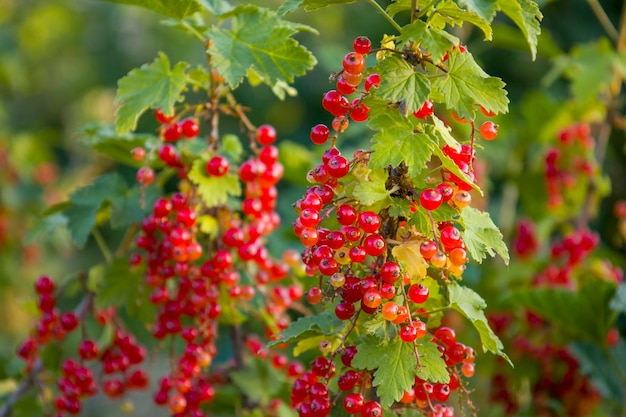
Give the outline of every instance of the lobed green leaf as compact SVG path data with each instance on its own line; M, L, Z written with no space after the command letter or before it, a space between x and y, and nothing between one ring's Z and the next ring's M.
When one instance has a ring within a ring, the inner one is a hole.
M162 51L153 62L132 70L125 76L118 81L118 88L115 102L117 106L116 115L116 130L119 135L125 134L135 129L139 117L149 108L160 108L167 114L173 114L175 103L183 100L182 92L185 88L187 79L185 71L189 64L182 62L178 63L171 69L169 59Z
M342 326L343 322L332 312L326 311L320 314L311 316L303 316L296 321L291 323L291 325L281 333L279 338L268 343L264 348L269 348L278 344L287 343L292 343L312 337L322 335L331 335L337 333L337 329Z
M461 26L465 22L471 23L482 31L486 40L492 40L492 30L490 22L475 12L461 9L458 5L451 0L446 0L436 5L436 6L433 10L429 19L430 23L434 26L440 29L444 29L446 24L452 27L457 26Z
M226 204L230 196L240 196L242 191L241 185L237 176L230 173L220 177L209 176L206 172L206 161L202 158L198 158L194 163L188 175L189 180L198 186L198 193L207 207L213 207Z
M209 2L206 0L103 0L108 2L115 3L137 6L180 20L194 13L202 10L204 6L208 7L213 2Z
M508 100L504 82L499 78L490 76L484 72L480 66L475 62L471 53L454 50L449 53L447 72L436 76L433 80L433 87L437 89L437 97L442 100L448 109L453 109L462 117L473 120L475 116L475 110L479 104L486 109L498 113L507 113L509 100Z
M567 337L585 340L594 343L605 339L608 331L614 324L617 314L611 307L611 302L614 298L617 290L616 284L604 280L588 279L576 292L562 288L540 288L516 292L512 301L516 304L532 310L554 325L560 333Z
M277 13L268 9L249 5L237 7L223 17L232 18L232 26L228 29L223 29L215 26L208 31L207 36L212 40L208 51L212 58L213 65L224 78L230 87L234 88L238 86L251 70L266 84L273 88L283 83L291 83L296 76L303 75L316 64L316 60L310 52L291 37L298 31L308 29L305 25L297 25L280 18Z
M407 61L396 56L389 56L376 65L373 70L374 71L385 75L382 79L379 87L376 91L376 96L390 101L396 103L401 103L406 111L411 113L418 110L429 97L430 93L430 80L424 73L416 71Z
M540 23L543 16L538 6L534 1L528 0L498 0L498 5L502 12L508 16L518 27L521 30L525 37L531 52L532 60L536 58L538 39L541 32Z
M503 240L503 235L493 222L488 212L484 212L472 207L465 207L461 212L460 221L464 228L461 232L468 254L476 261L480 263L485 259L487 254L493 257L496 253L501 256L506 265L509 261L509 255L507 247Z
M472 322L479 334L481 341L484 350L500 356L512 364L508 357L504 352L502 343L498 337L489 326L484 310L487 305L483 298L470 288L464 287L455 282L448 284L448 291L450 307L456 310Z

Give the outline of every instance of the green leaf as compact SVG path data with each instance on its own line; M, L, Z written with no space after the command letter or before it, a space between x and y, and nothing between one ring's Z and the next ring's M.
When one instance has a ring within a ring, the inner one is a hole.
M457 50L453 50L449 54L447 73L436 76L433 81L433 87L437 89L438 97L442 98L444 103L448 109L453 109L462 117L473 120L475 116L475 108L481 104L485 109L498 113L506 113L508 109L508 102L507 93L504 89L505 83L499 78L490 76L484 72L480 66L475 62L471 53L467 52L462 53Z
M449 383L449 374L446 363L442 357L440 352L430 336L427 336L420 339L416 340L416 345L420 360L420 361L416 369L416 375L422 379L425 380L437 383Z
M279 7L278 12L281 16L295 11L299 8L303 6L306 11L309 11L333 5L353 3L359 0L287 0Z
M104 277L98 282L98 296L96 300L99 307L117 306L126 308L128 314L139 319L143 323L151 323L154 319L156 308L149 300L149 291L146 287L143 281L143 274L139 271L131 270L127 258L115 258L112 263L108 264L104 273Z
M268 348L278 344L287 343L292 343L312 337L322 335L332 335L337 333L337 328L342 327L343 323L333 312L326 311L320 314L311 316L305 316L292 323L287 329L280 333L281 337L268 343L264 348Z
M156 200L161 194L160 190L155 185L145 186L136 185L131 188L126 189L121 193L115 195L111 195L111 226L114 228L124 228L141 222L152 210L153 205Z
M452 159L445 154L439 146L434 146L434 152L441 162L443 167L444 168L456 176L461 179L466 183L470 185L482 195L482 191L475 182L473 182L469 176L460 170L460 169Z
M147 134L136 134L132 133L118 134L112 125L89 125L80 130L84 138L85 143L99 152L118 162L137 167L144 165L144 161L138 161L132 158L131 154L131 150L136 147L146 147L146 144L156 142L157 138L153 135Z
M572 50L571 57L569 63L570 69L566 72L572 83L571 86L572 93L577 101L583 103L595 98L600 93L606 90L612 81L618 60L613 48L608 40L603 38L596 42L579 45Z
M405 391L409 391L414 384L416 374L432 382L449 382L449 376L446 365L442 358L440 353L429 337L418 339L415 344L404 342L397 337L385 345L380 344L377 338L367 335L357 346L357 352L353 359L352 364L354 368L361 369L375 370L373 377L373 386L377 387L377 394L380 398L382 407L387 407L402 398ZM421 368L418 364L414 349L416 345L420 357Z
M452 136L450 127L446 126L444 122L436 116L434 114L432 117L434 128L434 132L436 136L440 139L440 143L446 144L456 149L460 149L460 145L458 141Z
M353 191L353 195L363 206L372 206L376 204L376 207L385 207L391 204L390 192L386 189L385 185L388 178L388 173L382 168L372 169L366 180L358 182Z
M233 161L238 162L241 160L243 151L243 146L240 140L236 135L232 134L227 134L222 137L221 142L221 151Z
M57 212L50 214L45 214L36 220L33 225L30 226L25 239L25 244L31 244L43 237L50 234L60 227L67 225L68 219L63 213Z
M375 336L383 344L387 344L389 340L397 335L396 326L391 323L383 317L381 313L376 313L374 316L370 317L362 323L363 328L365 329L368 334Z
M172 69L168 58L162 51L153 62L132 70L125 76L118 81L118 88L115 102L117 106L116 115L116 132L121 135L135 129L139 117L149 108L160 108L167 114L173 114L175 103L184 99L182 95L187 79L185 73L188 63L178 62Z
M249 362L245 369L233 371L228 374L234 385L251 401L255 403L267 404L279 392L285 382L285 373L276 371L271 365L269 361L265 361L256 359Z
M383 407L388 407L402 397L404 392L410 390L415 382L417 363L413 344L404 342L398 338L385 345L380 345L375 337L365 337L363 342L357 344L357 352L352 361L352 367L359 369L375 370L373 377L373 386L377 387L377 393Z
M502 234L490 217L489 212L484 212L472 207L467 207L461 210L460 220L464 228L461 232L468 254L476 261L480 263L485 259L487 254L493 257L496 253L501 256L505 263L508 264L509 260L508 248L504 242Z
M411 113L420 109L424 102L429 97L430 89L430 80L424 73L418 72L406 61L396 56L390 56L379 63L373 70L384 75L375 96L397 103L403 103L406 110Z
M291 37L295 33L306 28L292 23L282 19L273 11L255 6L250 5L237 7L227 15L232 18L231 28L225 29L214 27L207 32L212 41L208 51L212 57L212 64L225 79L232 88L238 87L251 68L269 87L274 87L280 82L292 83L295 76L303 75L315 65L316 61L312 54Z
M530 0L518 0L514 1L508 0L498 0L498 4L503 13L505 14L517 25L524 35L529 46L533 61L536 57L538 38L541 32L540 23L543 16L537 4Z
M393 108L376 108L372 107L370 111L372 113L368 122L369 127L378 131L372 138L372 153L369 164L369 168L385 168L390 165L395 167L404 161L408 168L408 172L411 177L418 177L422 172L427 162L429 162L436 147L436 143L431 136L421 133L414 133L414 127L410 120Z
M593 343L605 340L607 332L614 324L617 313L611 309L610 304L616 293L616 284L603 280L589 279L576 292L562 288L540 288L516 292L512 297L512 302L530 309L554 325L560 334L578 340L586 340Z
M189 180L198 186L198 192L206 206L211 207L226 204L229 196L237 196L241 195L241 185L237 176L229 173L220 177L209 176L206 172L206 161L202 158L198 158L194 163L188 175Z
M180 20L198 11L202 10L202 8L197 0L104 0L109 2L137 6Z
M226 13L230 11L233 7L228 1L224 0L196 0L197 3L201 5L205 10L214 15L218 16Z
M622 312L620 313L626 312L626 283L622 283L617 289L614 297L610 303L610 307L613 311L618 312Z
M67 224L72 240L79 248L83 248L91 232L96 223L96 216L103 203L111 201L111 197L125 192L126 188L126 184L117 171L100 177L94 180L92 184L78 189L69 195L69 200L71 204L65 211L65 215L68 219Z
M441 29L444 29L446 23L452 27L457 25L461 27L464 21L472 24L482 30L486 40L492 40L492 31L490 22L475 12L464 10L458 7L458 5L451 0L445 0L436 6L430 19L431 24ZM439 60L435 60L435 62L439 62Z
M429 27L423 20L418 20L402 28L404 29L398 39L405 42L412 41L417 42L421 48L431 55L431 59L436 63L440 62L448 50L453 46L459 44L459 39L445 31L434 27Z
M450 307L456 310L472 322L479 334L484 351L488 351L492 353L500 356L506 360L512 365L508 357L504 352L502 343L498 337L489 326L484 310L487 305L483 298L470 288L464 287L455 282L448 284L448 290Z
M568 347L579 362L581 374L588 376L604 398L608 401L612 400L621 405L626 397L626 387L623 382L619 377L620 373L616 366L620 367L622 374L626 372L626 362L622 361L617 361L611 358L611 352L589 342L576 342L569 345ZM624 359L626 359L626 345L623 340L617 346L611 349L619 352Z
M491 22L495 16L498 6L498 2L495 0L457 0L460 4L465 6L469 11L474 13L481 17L484 21Z

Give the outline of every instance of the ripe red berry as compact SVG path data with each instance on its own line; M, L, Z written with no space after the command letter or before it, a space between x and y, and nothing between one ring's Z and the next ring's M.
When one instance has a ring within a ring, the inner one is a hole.
M434 210L438 208L441 204L443 199L441 193L436 189L430 188L422 191L420 195L420 203L424 209L429 210Z
M179 140L182 136L182 129L181 124L177 123L173 123L175 124L170 125L164 130L163 135L163 139L167 142L175 142Z
M363 244L363 248L368 255L375 257L379 256L385 252L386 248L386 243L383 237L378 234L371 234L365 238Z
M493 140L497 137L498 131L498 125L491 121L486 121L480 125L480 133L484 140Z
M420 283L416 283L418 284L413 284L409 287L408 292L408 296L411 301L417 304L423 303L428 299L429 293L429 288L424 285Z
M344 56L343 63L343 67L344 71L352 74L356 74L360 73L364 70L365 66L365 59L361 53L355 52L350 52Z
M363 408L364 400L363 396L359 393L350 393L346 395L343 401L343 405L346 412L350 414L357 414L361 412Z
M329 137L330 131L328 127L323 124L317 124L311 129L310 138L313 143L319 145L326 143Z
M89 339L85 339L80 343L79 348L79 356L84 360L88 360L95 359L98 355L99 350L97 345L94 341Z
M417 330L413 325L409 324L407 324L400 329L399 335L402 341L407 342L413 342L417 337Z
M373 87L377 89L381 81L380 75L376 73L369 75L366 79L364 86L366 92L370 92L368 91Z
M358 86L358 84L353 84L348 82L348 80L342 76L337 78L336 87L337 91L343 95L349 95L355 92ZM349 81L356 81L353 79ZM362 79L362 73L361 75L360 73L361 77ZM359 83L360 85L360 80Z
M372 233L377 232L381 224L381 220L377 213L370 211L366 211L358 214L358 225L364 232L368 233Z
M136 174L136 181L140 184L146 186L150 184L154 181L155 174L153 169L149 167L142 167L140 168L139 168Z
M354 107L350 113L350 118L356 122L362 122L368 119L369 112L369 108L361 102L361 99L356 99L350 104Z
M463 243L461 237L460 231L456 227L449 225L440 230L440 241L444 248L447 252L457 247L461 247Z
M361 410L361 416L364 417L381 417L383 414L382 406L376 401L368 401L363 404L362 412Z
M181 127L182 135L186 138L193 138L198 136L200 129L197 121L191 118L187 118L181 122Z
M46 276L40 276L35 283L35 290L39 295L46 294L53 294L55 287L54 281L50 277Z
M342 301L336 305L335 310L335 315L341 320L348 320L354 316L355 312L355 308L353 303L344 301Z
M327 170L330 175L335 178L341 178L345 176L349 171L350 165L346 158L341 155L336 155L330 159L327 164L325 164Z
M265 124L258 127L256 132L256 136L257 142L263 145L270 145L274 143L277 137L277 133L274 127L268 124Z
M171 122L174 119L175 115L167 116L160 107L154 111L155 120L156 119L159 123L163 124L167 124Z
M350 109L348 100L336 90L329 90L324 96L322 102L322 107L334 116L342 116Z
M353 44L353 48L355 52L362 54L367 54L370 52L372 44L369 38L365 36L359 36L354 39Z
M426 100L423 104L421 108L413 113L413 114L416 118L423 119L431 116L434 112L434 106L432 102L428 100Z

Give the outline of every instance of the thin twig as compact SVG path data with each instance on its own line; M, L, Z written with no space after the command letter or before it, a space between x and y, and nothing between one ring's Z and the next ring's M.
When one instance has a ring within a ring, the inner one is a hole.
M375 0L368 0L368 4L369 3L380 12L383 16L398 32L398 33L402 33L403 29Z
M612 40L616 42L619 38L619 34L617 30L611 21L603 8L600 4L598 0L587 0L587 2L608 35Z

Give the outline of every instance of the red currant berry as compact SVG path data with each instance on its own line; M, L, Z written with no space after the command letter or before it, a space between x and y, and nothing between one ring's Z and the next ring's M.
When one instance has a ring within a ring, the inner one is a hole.
M408 296L411 301L417 304L423 303L428 299L429 295L429 288L419 282L418 284L413 284L409 287L408 292Z
M343 405L346 412L350 414L356 414L360 413L363 408L364 400L363 396L359 393L350 393L346 395L343 401Z
M180 124L178 123L174 123L166 128L163 133L163 139L167 142L175 142L179 140L182 136L182 129Z
M80 343L79 348L79 356L84 360L88 360L95 359L98 355L98 348L97 344L93 341L88 339L85 339Z
M349 95L355 92L357 88L358 84L354 84L350 83L342 76L343 77L338 77L336 84L336 90L343 95ZM352 80L350 81L354 81L356 80Z
M493 140L497 137L498 131L498 125L491 121L485 121L480 127L480 133L483 138L483 139L488 140L488 141Z
M354 39L353 44L353 48L355 52L362 54L367 54L370 52L372 45L370 39L364 36L359 36Z
M383 237L378 234L371 234L366 237L363 242L363 248L368 255L375 257L382 255L386 249L386 243Z
M423 190L420 196L420 203L424 209L431 211L437 209L441 205L442 201L442 194L436 189L431 188Z
M265 124L258 127L256 132L256 136L257 142L263 145L270 145L274 143L277 137L277 133L274 127L268 124Z
M154 111L155 120L156 119L159 123L163 124L167 124L171 122L174 119L175 115L167 116L160 107Z
M181 127L182 135L186 138L193 138L198 136L200 129L197 121L191 118L187 118L181 122Z
M368 401L363 404L363 407L361 412L361 416L364 417L380 417L383 415L383 411L381 405L376 401Z
M375 212L371 211L366 211L358 214L358 225L364 232L368 233L372 233L377 232L380 226L381 220L379 216Z
M329 137L330 131L328 127L323 124L318 124L311 129L310 138L314 144L321 145L327 142Z
M399 335L402 341L407 342L413 342L417 337L417 330L413 325L409 324L407 324L400 329Z
M367 77L365 82L364 87L367 93L373 87L377 89L381 81L380 75L376 73L372 74Z
M355 52L350 52L344 56L343 63L343 67L344 71L352 74L356 74L360 73L364 70L365 66L365 59L361 53Z
M434 106L432 102L428 100L426 100L423 104L421 108L413 113L414 116L419 119L423 119L431 116L434 112Z

